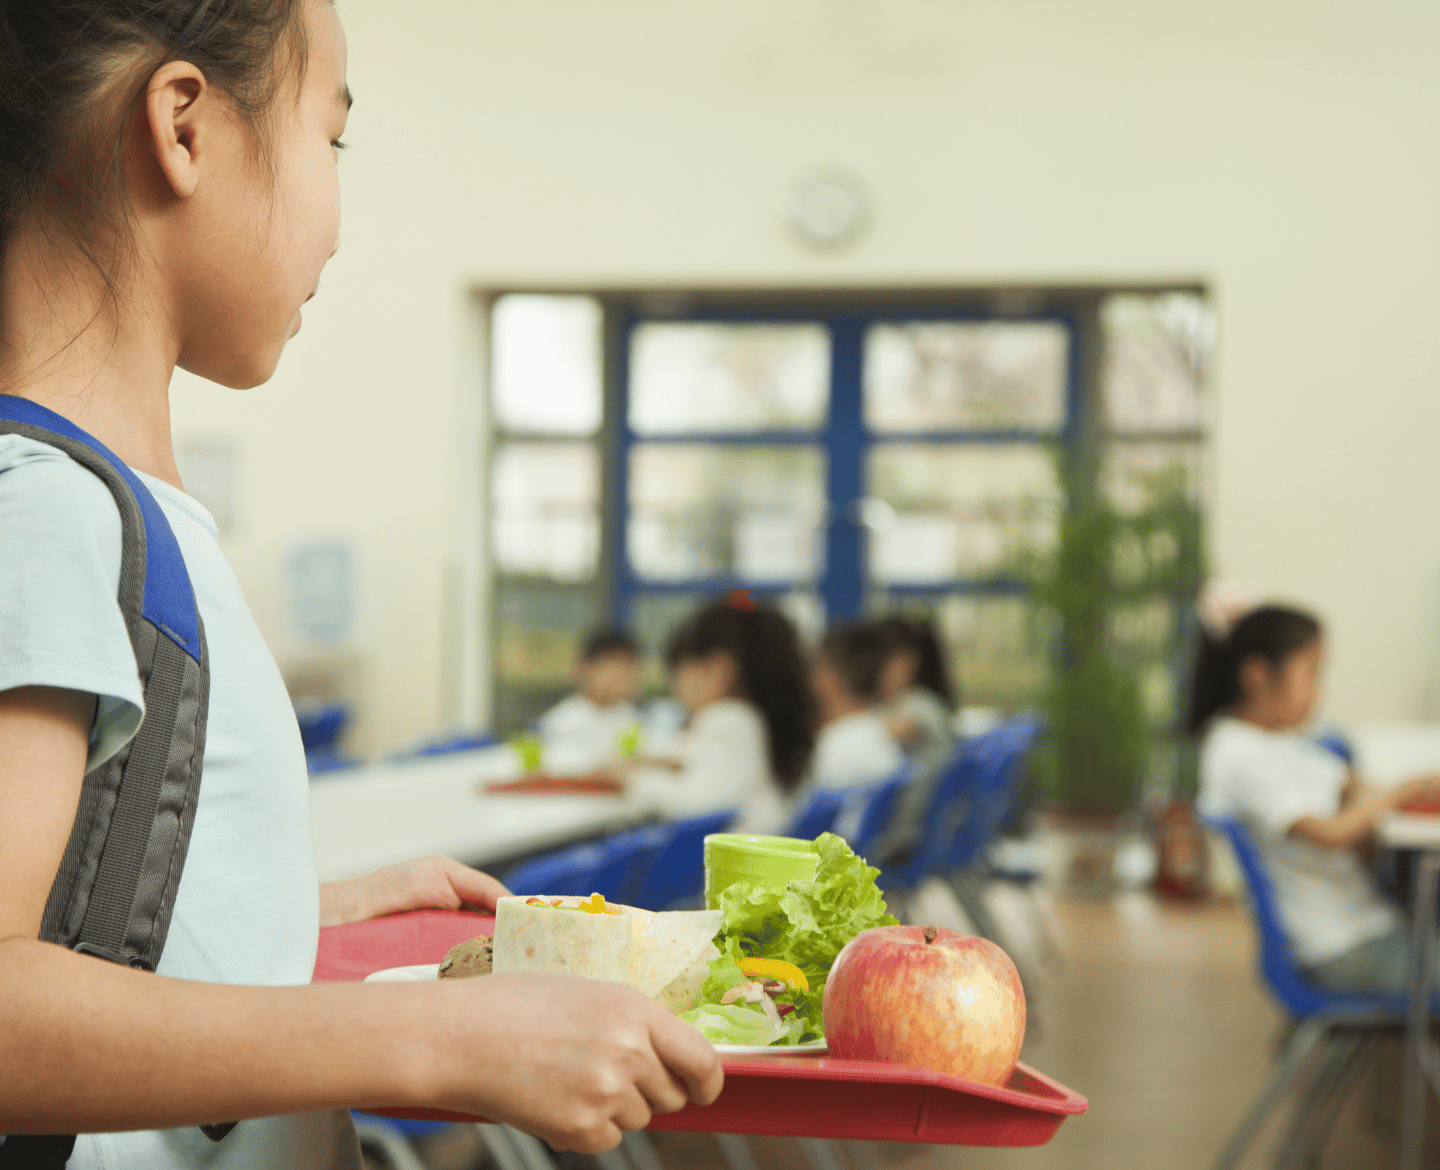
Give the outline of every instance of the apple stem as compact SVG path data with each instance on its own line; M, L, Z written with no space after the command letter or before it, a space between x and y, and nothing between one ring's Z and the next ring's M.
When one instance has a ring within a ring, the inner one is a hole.
M938 934L937 929L933 926L925 926L923 933L924 939L927 945L933 943Z

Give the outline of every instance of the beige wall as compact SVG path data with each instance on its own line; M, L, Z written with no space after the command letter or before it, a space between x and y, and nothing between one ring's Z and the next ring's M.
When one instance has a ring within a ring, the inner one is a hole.
M483 671L447 667L445 597L463 594L463 613L480 612L477 509L480 355L469 289L521 283L955 283L1205 279L1222 311L1212 535L1217 567L1312 603L1333 623L1332 712L1350 721L1435 715L1440 637L1440 333L1432 274L1440 222L1440 8L1417 2L1229 0L1203 5L1161 0L731 0L342 0L356 101L343 164L345 239L274 382L243 395L177 380L177 435L233 435L242 446L243 506L229 549L261 622L283 660L302 651L282 630L281 558L299 538L336 535L353 539L362 559L361 618L354 649L364 674L364 749L385 748L484 704ZM848 164L870 182L879 212L870 238L841 259L806 256L787 241L774 214L782 190L799 171L824 160Z

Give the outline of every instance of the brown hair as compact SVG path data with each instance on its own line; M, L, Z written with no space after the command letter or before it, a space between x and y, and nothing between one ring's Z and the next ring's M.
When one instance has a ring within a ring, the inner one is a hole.
M198 67L210 83L226 94L254 134L258 157L266 163L266 119L293 63L302 70L307 55L302 0L0 0L0 255L22 221L31 218L48 235L57 235L101 275L109 296L114 297L116 274L131 245L121 158L125 126L154 72L168 61L184 60Z

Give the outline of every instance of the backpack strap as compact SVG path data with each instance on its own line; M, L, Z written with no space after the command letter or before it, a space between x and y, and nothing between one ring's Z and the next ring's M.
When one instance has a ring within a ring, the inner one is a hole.
M85 775L77 816L45 909L40 938L78 951L153 972L163 951L193 823L201 777L208 701L208 662L203 627L180 549L164 513L140 479L102 444L59 415L26 399L0 394L0 433L19 434L57 448L100 478L115 497L123 528L119 601L134 650L145 706L143 721L133 740L113 758Z

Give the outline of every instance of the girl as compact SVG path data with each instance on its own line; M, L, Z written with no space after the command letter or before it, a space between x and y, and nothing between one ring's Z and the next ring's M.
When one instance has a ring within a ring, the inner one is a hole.
M1317 982L1328 987L1401 990L1406 986L1408 933L1395 908L1381 896L1355 851L1368 841L1380 816L1403 802L1433 794L1440 778L1421 779L1386 792L1370 789L1340 759L1302 733L1316 705L1324 650L1321 625L1309 613L1265 604L1234 617L1207 603L1185 725L1192 735L1202 735L1200 809L1208 816L1240 816L1254 833L1273 880L1282 917L1298 961Z
M268 379L338 239L339 205L335 155L349 106L344 35L333 8L322 0L8 0L0 10L0 392L30 399L90 433L131 466L158 502L180 545L208 640L210 664L208 729L194 829L158 974L140 972L38 940L43 911L75 818L83 774L117 753L143 721L136 663L116 599L122 552L118 508L100 480L52 446L13 434L0 437L0 1069L0 1164L39 1165L33 1135L80 1133L71 1166L144 1169L207 1166L249 1168L359 1167L347 1106L423 1103L490 1115L572 1148L603 1150L658 1111L715 1098L721 1071L705 1039L626 987L582 980L501 977L424 985L309 985L319 927L419 907L490 906L503 887L491 878L435 857L316 889L302 748L284 687L219 548L212 520L183 490L170 445L168 387L176 364L233 388ZM238 1118L241 1124L216 1147L193 1126Z
M857 623L836 627L828 632L818 648L811 673L819 709L820 725L811 770L813 784L819 788L844 789L862 786L892 774L903 762L903 757L873 701L884 660L885 646L875 625Z
M637 770L631 783L661 814L672 817L731 807L740 809L733 832L772 834L786 824L790 799L808 767L814 741L814 704L796 630L784 614L759 604L752 595L741 593L701 610L675 632L666 653L676 697L689 713L689 723L670 768L652 766Z

